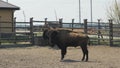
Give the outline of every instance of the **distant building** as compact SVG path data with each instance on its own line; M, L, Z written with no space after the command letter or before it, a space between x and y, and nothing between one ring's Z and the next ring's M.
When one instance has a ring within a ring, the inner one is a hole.
M14 32L14 27L13 29L14 23L14 14L15 10L19 10L20 8L17 6L11 4L7 2L5 2L1 0L0 1L0 33L7 33Z

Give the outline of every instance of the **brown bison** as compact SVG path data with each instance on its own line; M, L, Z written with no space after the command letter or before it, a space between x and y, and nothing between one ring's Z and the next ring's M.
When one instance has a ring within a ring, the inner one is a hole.
M82 62L83 61L85 61L83 60L88 61L88 52L87 45L89 41L89 37L84 34L79 34L69 30L59 29L46 29L48 30L44 30L43 34L43 38L46 39L50 40L49 41L50 46L54 47L52 46L57 45L61 50L61 60L65 59L64 58L64 56L67 52L67 47L71 46L74 47L80 46L82 50L83 54Z

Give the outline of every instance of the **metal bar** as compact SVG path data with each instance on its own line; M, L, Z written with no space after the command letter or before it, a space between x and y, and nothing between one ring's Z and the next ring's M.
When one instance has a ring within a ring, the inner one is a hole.
M92 4L92 0L90 0L90 9L91 13L90 11L91 21L91 27L92 25L93 20L93 16L92 9L93 11Z
M79 0L79 23L81 23L81 0Z

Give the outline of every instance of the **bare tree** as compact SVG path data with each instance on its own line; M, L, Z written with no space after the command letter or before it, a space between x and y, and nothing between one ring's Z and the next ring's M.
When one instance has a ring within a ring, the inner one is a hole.
M107 11L108 15L107 13L108 17L108 18L113 19L113 22L117 24L120 24L120 3L117 2L117 0L115 0L113 4L114 5L111 5Z

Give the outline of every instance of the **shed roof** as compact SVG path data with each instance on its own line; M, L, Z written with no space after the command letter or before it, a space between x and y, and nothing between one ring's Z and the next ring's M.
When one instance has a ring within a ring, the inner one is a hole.
M1 0L0 1L0 9L8 9L17 10L21 9L19 7L11 4L7 2L5 2Z

